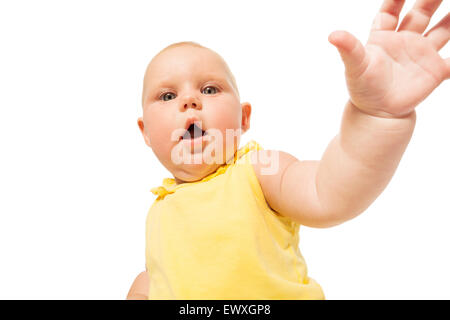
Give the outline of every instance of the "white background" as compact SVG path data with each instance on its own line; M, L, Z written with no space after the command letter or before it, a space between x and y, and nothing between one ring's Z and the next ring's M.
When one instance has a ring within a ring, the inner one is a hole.
M328 143L338 132L343 108L347 99L343 65L337 51L326 39L332 31L342 29L351 32L365 44L374 15L383 1L337 0L319 1L4 1L0 4L0 299L124 299L134 278L145 266L145 217L154 197L149 190L169 175L142 139L135 120L141 114L140 99L144 70L151 57L168 44L179 41L195 41L221 53L236 76L243 100L253 104L251 129L244 137L242 145L253 138L266 149L284 150L301 159L319 159ZM444 299L450 299L450 252L450 205L449 201L450 161L450 81L446 81L418 107L415 133L394 177L384 192L365 213L351 221L329 229L300 228L300 248L307 262L310 276L322 284L327 299ZM449 2L445 0L430 24L435 25L449 10ZM443 57L450 57L450 44L441 51ZM402 17L413 4L411 0L406 3Z

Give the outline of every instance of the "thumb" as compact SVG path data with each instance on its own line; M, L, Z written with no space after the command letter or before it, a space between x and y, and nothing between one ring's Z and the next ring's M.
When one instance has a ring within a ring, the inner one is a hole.
M337 48L342 59L345 65L346 74L350 76L357 77L363 73L367 67L368 63L368 57L366 51L364 47L358 39L348 32L344 31L333 31L329 36L327 40Z

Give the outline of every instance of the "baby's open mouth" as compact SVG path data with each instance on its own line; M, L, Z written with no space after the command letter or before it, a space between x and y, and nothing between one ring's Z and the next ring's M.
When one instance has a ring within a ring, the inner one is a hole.
M186 131L182 137L180 137L180 140L189 139L194 139L203 136L207 134L205 130L203 130L194 123L192 123Z

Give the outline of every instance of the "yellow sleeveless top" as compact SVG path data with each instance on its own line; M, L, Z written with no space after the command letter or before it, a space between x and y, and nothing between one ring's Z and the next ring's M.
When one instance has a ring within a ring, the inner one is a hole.
M157 196L148 213L146 224L146 262L149 278L149 299L271 299L325 299L320 285L307 275L307 267L298 247L299 237L299 224L286 217L279 215L268 206L250 160L250 151L263 149L255 141L251 141L236 152L232 161L219 167L215 172L196 182L176 184L174 178L163 179L163 185L151 190Z

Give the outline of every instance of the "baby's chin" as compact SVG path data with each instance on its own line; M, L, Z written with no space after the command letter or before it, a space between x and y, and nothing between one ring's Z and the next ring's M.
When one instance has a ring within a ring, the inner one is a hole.
M210 174L215 172L222 164L213 163L209 164L204 162L200 163L180 164L175 167L171 172L176 180L177 184L184 183L195 182L200 180L204 178Z
M237 148L233 143L228 145L224 144L220 145L218 149L213 148L217 146L210 144L205 148L188 149L184 148L182 144L178 144L176 149L171 153L170 166L169 170L173 175L177 183L194 182L202 179L210 174L215 172L219 167L225 164L231 159L232 160Z

